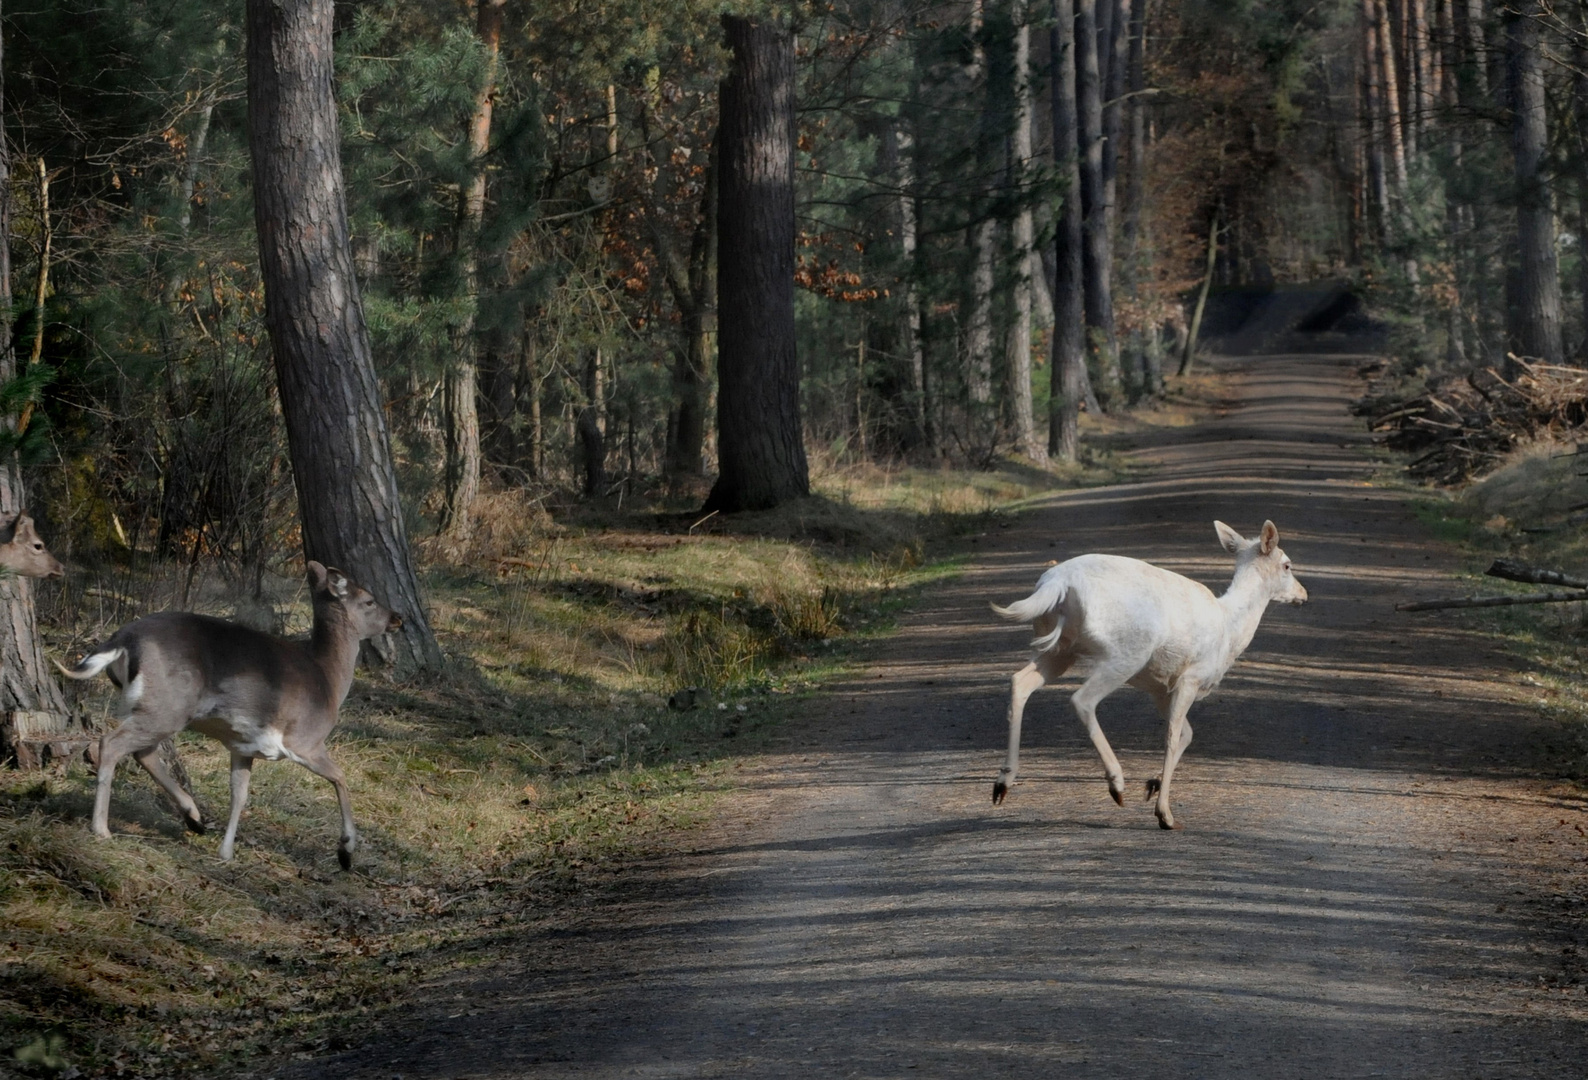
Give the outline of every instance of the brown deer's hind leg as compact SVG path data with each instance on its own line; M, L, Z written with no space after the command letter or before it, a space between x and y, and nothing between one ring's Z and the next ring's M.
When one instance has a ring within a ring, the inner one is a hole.
M202 834L207 830L202 814L190 794L177 783L160 759L158 743L155 747L139 751L134 751L133 755L138 762L175 802L183 816L185 826L194 833Z

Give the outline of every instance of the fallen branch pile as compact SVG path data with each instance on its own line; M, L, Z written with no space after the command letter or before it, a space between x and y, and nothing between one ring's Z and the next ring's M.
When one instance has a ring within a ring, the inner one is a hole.
M1396 450L1420 454L1407 467L1413 477L1445 484L1457 483L1492 466L1520 442L1546 431L1561 438L1588 426L1588 370L1540 363L1530 364L1512 356L1522 373L1510 382L1491 368L1441 380L1420 397L1407 401L1363 403L1372 430L1387 430L1386 444Z
M1471 608L1588 601L1588 580L1572 577L1558 571L1528 566L1503 559L1497 559L1486 571L1487 575L1526 583L1564 586L1573 591L1555 591L1539 593L1448 598L1397 604L1396 611L1420 611L1453 608Z

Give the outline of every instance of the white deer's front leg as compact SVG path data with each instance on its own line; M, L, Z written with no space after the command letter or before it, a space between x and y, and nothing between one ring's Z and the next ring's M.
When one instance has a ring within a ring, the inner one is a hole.
M1173 771L1190 740L1187 716L1190 707L1195 701L1197 683L1192 679L1184 677L1176 687L1170 700L1166 740L1165 764L1157 790L1155 812L1162 829L1178 829L1171 812L1169 792Z

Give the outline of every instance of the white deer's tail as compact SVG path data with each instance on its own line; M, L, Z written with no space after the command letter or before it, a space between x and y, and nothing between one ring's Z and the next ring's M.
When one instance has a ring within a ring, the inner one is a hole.
M102 650L86 656L74 668L68 668L57 660L56 665L66 677L76 680L85 680L95 677L107 667L126 655L126 649L121 646Z
M1059 642L1064 626L1063 616L1054 613L1065 598L1068 586L1062 575L1047 573L1039 580L1036 590L1027 598L1014 602L1006 607L992 604L991 608L998 615L1013 622L1036 624L1039 631L1045 629L1046 616L1051 616L1054 624L1051 630L1041 634L1030 643L1031 647L1040 652L1050 649Z

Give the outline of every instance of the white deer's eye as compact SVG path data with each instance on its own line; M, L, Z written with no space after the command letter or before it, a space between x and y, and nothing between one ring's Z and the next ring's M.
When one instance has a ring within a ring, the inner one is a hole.
M1287 572L1291 570L1291 564L1288 560L1283 563L1282 568Z

